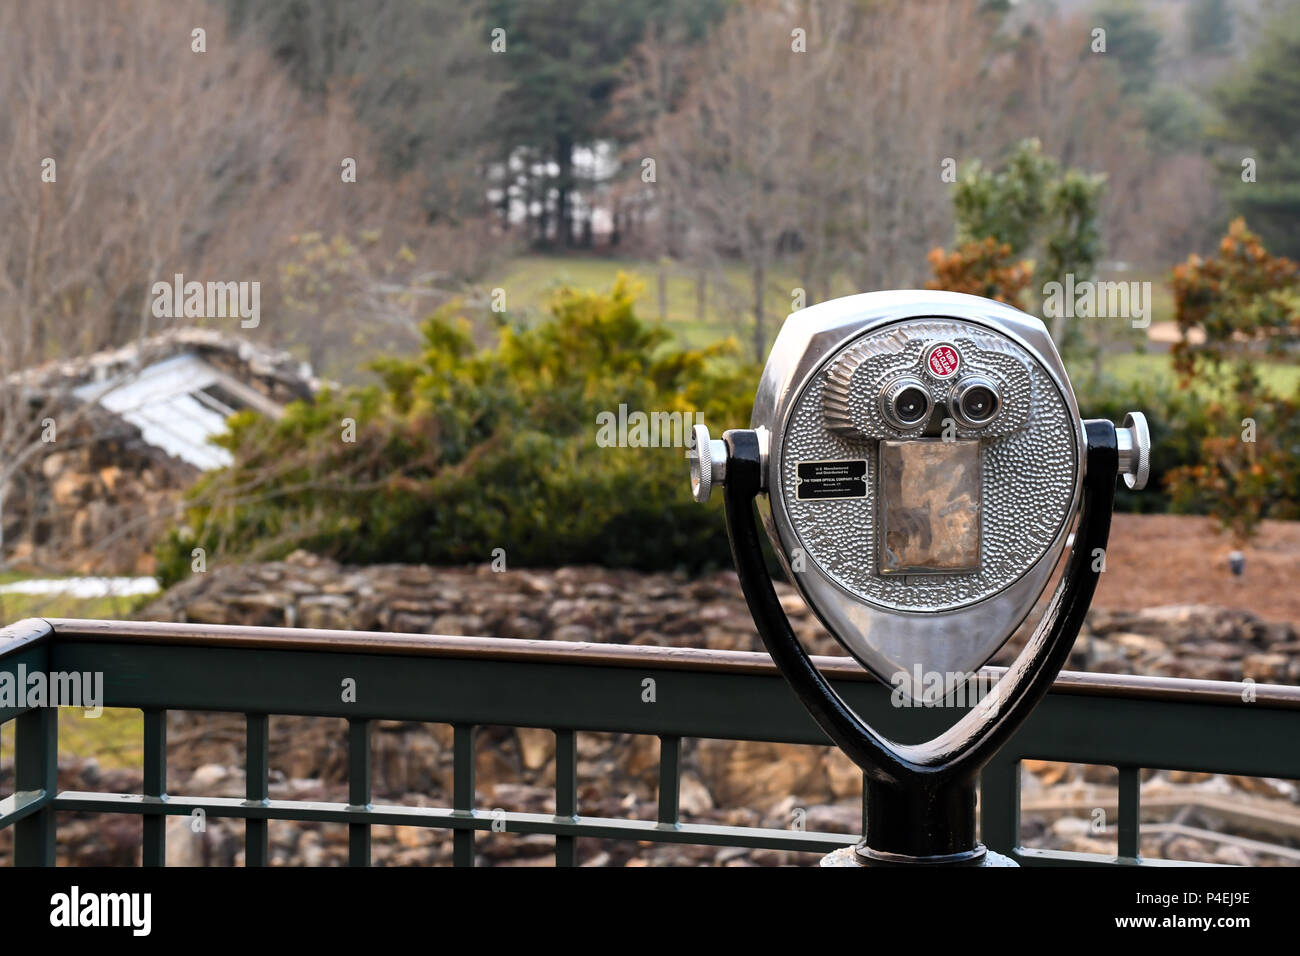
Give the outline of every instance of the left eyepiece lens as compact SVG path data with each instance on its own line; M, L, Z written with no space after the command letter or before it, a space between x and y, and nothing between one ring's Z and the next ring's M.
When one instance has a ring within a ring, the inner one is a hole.
M907 430L922 424L929 418L932 406L930 394L920 382L911 378L902 378L890 383L882 395L881 407L884 414L891 424L900 429Z
M923 419L928 408L929 402L928 397L924 391L915 387L908 387L895 399L894 408L899 420L909 423L917 423Z

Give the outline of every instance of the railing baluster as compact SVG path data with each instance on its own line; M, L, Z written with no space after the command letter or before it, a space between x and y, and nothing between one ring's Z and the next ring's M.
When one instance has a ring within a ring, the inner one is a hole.
M371 802L371 770L370 721L366 719L349 719L349 803L354 807L369 807ZM371 829L369 823L349 823L349 866L366 867L370 866L371 842Z
M56 708L39 707L21 714L15 720L15 791L44 791L45 801L52 800L57 790L58 712ZM55 866L56 821L54 807L48 805L16 823L14 834L14 862L16 866Z
M477 732L476 725L454 725L453 810L472 813L475 800L475 743ZM475 830L470 829L455 829L453 837L453 864L459 867L474 867Z
M658 823L676 826L680 820L680 776L681 738L677 736L660 736L660 752L658 794Z
M868 789L867 776L864 771L861 776L862 778L862 784L860 806L860 819L859 840L865 839L867 830L867 799Z
M1121 766L1118 771L1118 856L1123 857L1136 858L1139 854L1140 819L1140 769L1135 767Z
M143 713L143 795L165 800L166 792L166 728L167 712L161 709L145 709ZM142 865L146 867L165 867L166 851L166 815L160 810L143 816Z
M561 818L576 819L577 812L576 734L572 729L555 730L556 744L556 815ZM557 834L555 841L556 867L572 867L577 865L576 837Z
M989 850L1015 858L1015 852L1020 844L1020 811L1021 767L1019 758L997 756L984 767L980 776L980 838Z
M269 798L269 717L265 714L246 714L246 801L264 804ZM245 867L266 867L269 861L269 822L264 819L248 818L245 822Z

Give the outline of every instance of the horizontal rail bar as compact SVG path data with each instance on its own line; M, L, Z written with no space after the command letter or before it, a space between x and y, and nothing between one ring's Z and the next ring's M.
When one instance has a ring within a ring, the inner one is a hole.
M375 824L444 828L455 832L457 863L473 862L473 832L505 823L508 832L555 834L560 855L567 860L576 837L824 852L856 842L857 836L671 822L677 803L660 792L659 821L520 813L473 813L472 730L482 724L655 734L664 742L706 737L812 744L828 744L765 653L450 636L140 622L33 619L0 629L0 673L32 668L105 673L104 706L295 715L345 717L358 729L370 718L450 722L458 728L456 798L452 809L360 805L355 793L352 804L267 800L264 785L247 799L67 792L53 796L54 781L0 801L0 827L59 810L142 814L148 821L201 809L215 816L241 817L263 827L268 819L350 823L356 836ZM1135 858L1137 768L1196 770L1300 779L1300 752L1282 746L1241 747L1240 740L1291 740L1300 687L1064 672L1038 709L998 756L997 768L1030 758L1119 765L1128 775L1120 857L1020 849L1015 816L984 815L990 836L1024 863L1053 865L1176 864ZM952 723L954 708L892 707L890 690L848 658L817 657L816 662L848 702L876 727L901 739L935 733ZM1001 782L991 766L983 797L992 808L989 787L1018 806L1018 773ZM642 692L647 678L657 682L658 693L648 702ZM1005 669L985 668L982 673L997 679ZM352 695L339 695L341 679ZM10 707L0 721L19 714Z
M1220 864L1141 857L1108 856L1070 851L1061 851L1019 847L1011 855L1020 862L1035 866L1106 866L1175 867L1197 866L1204 867L1218 867Z
M16 653L23 648L47 640L54 635L54 627L50 621L37 618L27 618L10 624L0 629L0 658Z
M50 618L25 620L0 630L0 660L23 645L49 638L213 647L229 647L413 656L450 657L544 663L594 664L613 667L647 667L740 673L779 674L768 653L754 652L460 636L290 628ZM1300 687L1239 682L1062 671L1051 693L1137 699L1237 703L1251 696L1255 705L1300 710ZM816 656L813 661L831 679L872 682L876 679L848 657ZM998 679L1006 668L986 667L979 673Z
M53 792L40 790L36 791L22 791L0 800L0 830L23 819L40 810L53 802L55 796Z
M132 794L111 794L65 791L54 800L55 810L76 812L188 815L201 808L207 816L375 825L416 826L464 831L500 829L504 821L505 832L550 834L560 836L817 852L822 853L859 842L861 835L683 823L672 827L648 820L578 816L570 818L537 813L464 811L400 805L376 805L365 807L333 802L271 800L257 803L236 798L168 796L162 799Z
M118 642L277 650L392 655L407 657L465 657L501 661L590 664L617 667L643 667L649 665L670 669L778 672L767 653L633 645L547 641L473 636L439 635L290 628L67 619L49 619L59 639L103 639ZM829 667L844 664L845 671L863 680L875 680L849 659L829 657L818 659ZM6 651L0 644L0 656Z
M54 638L53 628L47 621L36 619L27 619L0 629L0 672L6 672L11 675L16 689L19 672L25 668L28 673L48 671L49 651ZM19 717L33 709L28 703L18 707L19 699L8 704L0 703L0 723L4 723Z

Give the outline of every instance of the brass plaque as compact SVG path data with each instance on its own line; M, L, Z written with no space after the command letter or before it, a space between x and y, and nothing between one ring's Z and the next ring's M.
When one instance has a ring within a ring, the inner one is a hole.
M981 462L979 440L946 441L943 440L879 441L879 473L878 486L880 525L879 574L946 574L978 571L980 563Z

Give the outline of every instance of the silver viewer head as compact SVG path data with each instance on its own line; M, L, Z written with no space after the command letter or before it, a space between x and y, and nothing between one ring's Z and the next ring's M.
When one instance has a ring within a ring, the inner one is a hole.
M1009 306L973 296L925 291L867 293L821 303L789 316L771 352L757 392L752 423L766 449L760 510L775 551L804 598L844 648L886 683L902 684L910 696L923 700L927 675L971 674L987 661L1033 609L1063 553L1079 506L1086 441L1080 414L1063 364L1041 320ZM1146 482L1148 441L1138 415L1120 435L1121 468L1131 488ZM722 481L726 448L702 434L704 464Z

